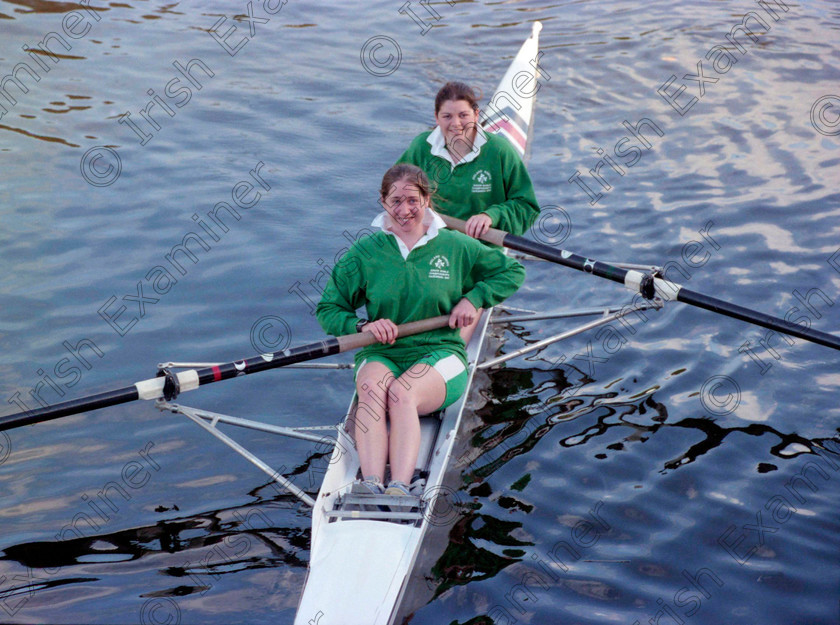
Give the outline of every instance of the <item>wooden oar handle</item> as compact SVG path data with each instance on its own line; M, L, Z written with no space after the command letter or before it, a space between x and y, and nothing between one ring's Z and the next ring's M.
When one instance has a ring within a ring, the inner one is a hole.
M398 337L403 337L421 333L445 327L447 327L449 322L449 314L407 323L397 326ZM343 352L364 347L378 342L371 332L363 332L359 333L337 337L340 347L340 351Z
M504 231L497 229L491 227L480 239L487 242L500 246L504 246L504 239L507 234L509 234ZM438 213L445 222L449 228L465 233L466 221L446 215Z

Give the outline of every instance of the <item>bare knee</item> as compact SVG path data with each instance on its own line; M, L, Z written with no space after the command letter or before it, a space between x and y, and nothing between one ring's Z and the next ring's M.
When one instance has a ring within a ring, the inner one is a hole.
M367 405L369 410L376 410L376 406L384 409L387 405L387 386L384 390L375 383L368 380L359 380L357 387L357 392L360 405Z
M388 390L394 380L393 374L384 367L366 365L359 373L356 383L358 399L358 406L356 412L356 424L362 424L366 421L382 421L388 404ZM362 431L366 431L367 427L363 427Z
M396 408L396 413L401 408L416 406L416 397L410 384L401 378L390 385L388 396L388 402L389 412L393 415Z
M393 373L387 367L373 365L367 365L360 371L356 381L357 391L360 398L365 397L369 397L378 401L385 405L388 390L395 380Z

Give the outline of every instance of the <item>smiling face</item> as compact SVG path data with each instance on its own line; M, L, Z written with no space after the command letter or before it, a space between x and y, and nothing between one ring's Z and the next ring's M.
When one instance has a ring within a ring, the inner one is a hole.
M435 115L435 119L443 134L447 146L450 150L454 147L460 152L470 151L476 135L478 119L478 110L467 101L462 99L457 100L447 100L443 101Z
M393 231L398 234L413 235L422 235L425 229L423 221L429 204L429 197L425 195L415 181L410 177L406 176L397 180L390 185L387 195L381 198L382 204L391 217L393 225Z

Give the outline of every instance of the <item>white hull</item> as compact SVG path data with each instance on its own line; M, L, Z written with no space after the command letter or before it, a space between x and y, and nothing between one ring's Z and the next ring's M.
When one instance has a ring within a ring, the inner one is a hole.
M304 591L295 621L296 625L389 625L395 616L424 536L431 524L445 523L450 506L450 491L441 486L452 452L468 393L444 411L442 418L431 416L421 419L422 442L417 468L429 473L417 524L358 518L330 519L330 512L335 510L340 497L346 497L359 469L359 459L349 433L341 426L329 469L319 492L313 512L310 565ZM487 327L490 311L485 311L467 350L470 363L469 388Z

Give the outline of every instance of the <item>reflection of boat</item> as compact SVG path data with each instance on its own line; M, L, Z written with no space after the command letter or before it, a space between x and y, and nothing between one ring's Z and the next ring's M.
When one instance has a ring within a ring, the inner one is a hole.
M408 588L413 568L428 530L435 525L452 523L452 490L442 482L452 454L468 393L442 413L421 417L422 439L416 474L426 482L407 497L377 496L351 493L351 487L359 472L359 461L350 432L346 427L340 427L332 459L313 509L310 566L296 620L298 624L358 623L368 625L393 623ZM503 134L523 155L527 146L528 127L533 111L533 91L521 98L519 85L525 76L537 80L536 64L540 23L535 23L532 35L522 46L491 100L498 108L490 107L491 115L484 123L486 131ZM485 311L469 345L470 385L486 335L491 311Z
M219 583L221 576L248 570L286 568L299 571L300 578L306 565L304 556L308 548L308 534L297 527L275 526L269 519L270 509L293 503L286 493L278 495L268 485L266 492L270 499L254 492L257 502L244 506L226 508L162 520L153 525L137 526L116 531L66 537L61 540L30 541L3 547L0 563L14 585L4 584L0 597L15 605L13 597L24 598L45 592L42 605L48 605L51 597L45 591L68 586L108 586L114 563L130 563L122 574L159 576L164 575L171 579L168 586L147 592L148 585L137 585L144 597L166 597L177 598L195 594L202 595ZM121 578L123 587L132 587L136 582ZM17 563L30 575L7 573L18 570ZM75 590L80 597L98 590ZM44 621L53 622L54 618L44 617Z

